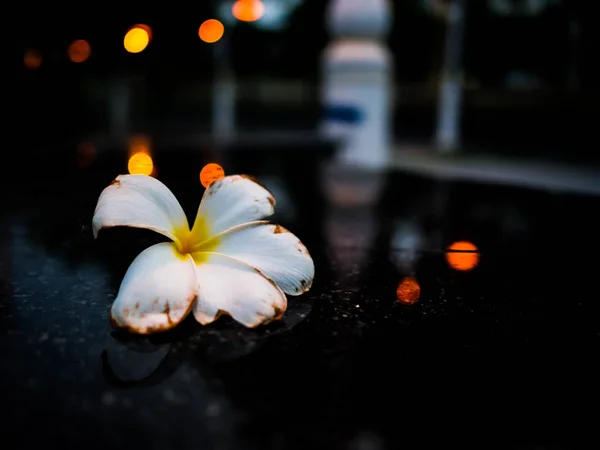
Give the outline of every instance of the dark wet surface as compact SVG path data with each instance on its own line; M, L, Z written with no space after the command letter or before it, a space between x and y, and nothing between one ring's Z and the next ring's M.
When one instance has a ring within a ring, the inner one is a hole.
M394 174L374 175L317 170L327 148L297 149L292 148L218 154L204 150L162 149L155 154L159 178L172 189L192 218L203 191L197 177L203 164L219 160L227 173L255 174L278 198L275 220L298 235L313 254L317 274L312 291L292 300L282 322L252 331L225 320L204 328L190 319L173 332L147 339L113 331L108 324L108 311L127 266L140 251L162 238L150 232L127 229L104 230L95 242L89 225L99 192L119 173L126 172L126 153L99 154L88 168L77 168L75 155L47 154L29 167L23 154L20 182L4 180L0 226L0 343L2 434L15 439L6 448L289 449L354 449L431 448L431 442L486 448L595 448L599 413L600 298L597 289L600 218L596 218L600 199L467 184L451 184ZM456 241L471 241L480 251L478 262L469 272L455 269L473 264L474 254L445 254L443 250ZM348 206L347 198L374 197L372 205ZM402 281L401 298L414 301L417 284L421 294L414 305L398 301L397 288Z

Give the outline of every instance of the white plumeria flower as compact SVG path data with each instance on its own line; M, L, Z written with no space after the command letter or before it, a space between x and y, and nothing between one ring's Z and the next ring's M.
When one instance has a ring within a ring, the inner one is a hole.
M247 176L239 175L228 176L212 183L203 195L194 224L190 231L185 213L172 192L156 178L143 175L120 175L100 195L93 219L94 238L102 228L122 226L150 229L166 236L173 241L153 245L137 256L128 269L110 312L111 324L141 334L165 331L177 325L192 311L197 321L202 324L211 323L222 314L228 314L236 321L248 327L255 327L281 318L287 307L286 295L299 295L310 289L314 275L314 263L306 248L298 238L282 227L262 220L274 213L275 200L270 192Z

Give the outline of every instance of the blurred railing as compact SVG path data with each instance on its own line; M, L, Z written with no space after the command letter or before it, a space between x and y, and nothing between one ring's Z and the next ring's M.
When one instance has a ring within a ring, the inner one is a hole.
M476 82L467 82L464 85L466 107L493 110L529 110L562 111L566 114L578 111L584 112L600 103L600 94L586 92L560 91L553 88L517 89L479 86ZM130 78L129 82L133 107L132 116L143 116L150 117L163 108L168 108L171 113L188 109L191 116L198 112L209 109L212 96L212 84L208 81L173 83L157 92L150 83L141 78ZM244 105L252 105L259 110L272 108L295 109L314 108L319 102L318 94L320 87L318 83L299 79L265 77L263 78L249 78L236 80L238 84L237 103ZM438 85L436 81L421 83L409 83L397 84L392 94L392 102L396 108L425 107L435 107L438 95ZM110 95L111 83L105 80L88 80L83 87L84 102L90 104L92 110L103 111Z
M514 89L508 88L479 86L476 82L466 82L463 86L469 105L473 107L502 109L509 108L534 108L541 106L548 109L557 108L565 109L574 108L586 108L597 105L600 100L600 94L587 91L576 92L570 91L560 91L553 88ZM264 77L239 79L237 101L243 103L253 103L260 107L306 107L318 101L318 92L320 88L319 83L298 79ZM212 94L212 84L208 81L174 83L157 95L150 84L141 77L129 79L133 97L139 102L156 101L158 97L182 104L191 104L201 109L211 102ZM420 106L434 106L438 96L438 82L425 82L423 83L407 83L397 84L392 94L392 101L397 107ZM104 102L109 94L110 83L104 80L91 80L85 83L84 92L88 100L96 104Z

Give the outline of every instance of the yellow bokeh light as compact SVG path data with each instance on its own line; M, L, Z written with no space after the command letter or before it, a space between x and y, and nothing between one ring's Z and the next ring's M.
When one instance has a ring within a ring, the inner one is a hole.
M129 158L128 165L129 174L152 175L154 167L152 159L148 153L144 152L139 152L134 154Z
M91 49L90 45L87 41L83 40L74 40L70 45L68 49L68 56L71 61L75 63L80 63L85 61L89 58L91 53Z
M223 24L219 21L215 19L209 19L202 23L199 29L198 33L201 40L207 43L214 43L218 41L223 37L224 33L224 28Z
M203 167L200 173L200 180L202 185L206 188L213 182L224 177L224 172L223 168L219 165L215 163L209 163Z
M477 266L479 262L479 257L478 248L470 242L464 241L459 241L450 245L446 254L446 259L450 267L456 270L463 271L467 271L471 270Z
M237 0L234 4L232 8L232 13L235 18L241 21L248 22L253 22L259 20L264 14L264 4L259 0Z
M24 65L29 69L34 70L39 68L42 62L42 56L38 51L34 50L28 50L24 55Z
M153 36L153 32L151 27L145 24L138 23L138 24L133 25L129 30L136 28L138 28L142 29L146 31L148 35L148 42L150 43L152 40Z
M147 30L141 27L135 26L128 31L125 36L124 41L124 47L128 53L139 53L143 51L148 45L150 40L150 36Z
M420 286L418 282L415 278L405 277L399 283L396 291L397 297L400 302L404 304L410 305L415 303L419 300L420 296L421 290Z

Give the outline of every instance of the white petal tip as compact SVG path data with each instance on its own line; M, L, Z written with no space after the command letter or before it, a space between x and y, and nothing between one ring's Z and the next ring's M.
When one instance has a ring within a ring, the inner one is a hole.
M218 320L222 316L227 316L232 318L233 320L247 328L257 328L262 325L267 325L280 319L285 315L287 304L285 308L281 308L274 306L275 311L274 316L270 316L256 315L254 320L242 320L236 319L229 313L227 311L219 310L217 314L212 317L201 312L196 312L194 316L197 322L201 325L206 326L211 324Z
M110 323L113 327L121 329L133 334L144 335L148 335L155 334L168 331L174 328L176 324L165 323L161 321L156 321L155 320L156 324L152 326L134 326L130 324L125 324L117 322L111 315Z
M300 279L301 289L293 293L289 293L289 295L298 296L308 292L312 287L313 282L313 278L309 278L311 279Z
M258 270L240 261L218 253L205 254L205 261L197 263L196 270L198 286L197 299L194 309L194 315L197 321L202 324L211 323L223 314L231 316L235 321L248 328L255 328L279 319L283 316L287 307L287 299L284 293L273 281Z
M113 326L127 330L132 333L145 335L168 331L184 320L192 309L196 295L196 285L193 262L188 258L182 258L177 251L172 243L160 243L146 249L132 263L125 276L110 312L110 321Z
M101 228L121 226L150 229L166 236L172 240L177 241L177 234L183 230L189 230L187 219L177 200L169 189L158 180L152 177L133 175L119 175L103 190L98 199L92 222L95 238Z
M231 175L215 181L209 185L203 196L192 235L200 234L196 237L198 244L207 237L201 235L205 232L212 236L239 225L263 219L273 215L276 202L272 193L251 176L243 175ZM203 230L204 226L208 226L208 230Z
M94 217L94 219L92 223L92 226L93 238L96 239L98 238L99 232L102 228L103 228L101 224L97 223L97 222Z
M176 327L188 315L180 311L172 312L167 308L162 312L150 312L145 314L135 311L129 312L126 307L120 316L112 309L109 319L110 323L113 327L126 330L131 333L135 334L146 335L154 334L168 331Z
M194 313L194 317L199 324L204 326L209 325L214 322L218 319L223 315L228 315L226 312L219 310L216 315L212 316L205 314L200 311L195 311Z
M274 311L274 315L257 315L254 321L249 322L245 323L239 322L240 323L248 328L257 328L262 325L267 325L273 322L280 320L284 315L287 308L287 301L282 308L277 305L273 305Z
M256 269L275 282L284 293L297 297L311 289L315 273L314 263L305 245L287 229L280 225L262 221L245 224L229 230L221 235L217 251L243 262Z

